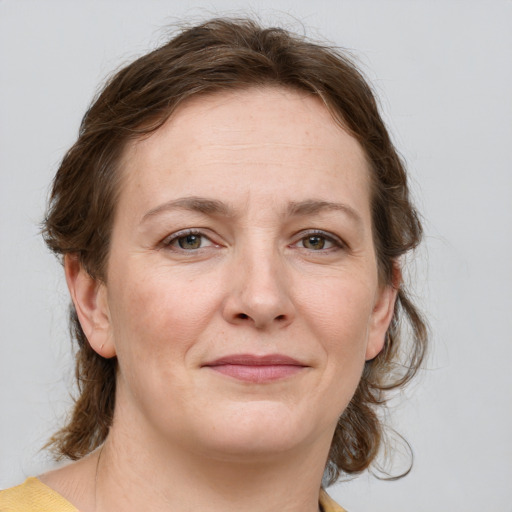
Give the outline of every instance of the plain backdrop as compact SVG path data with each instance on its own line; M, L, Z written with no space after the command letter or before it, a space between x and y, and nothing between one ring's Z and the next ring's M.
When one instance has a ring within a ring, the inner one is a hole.
M39 234L49 184L63 154L76 138L80 120L101 81L113 70L165 40L168 26L184 18L198 20L211 15L257 13L264 22L278 23L351 50L375 88L395 142L408 165L415 199L425 219L426 239L410 275L416 295L430 319L433 347L426 367L415 385L392 402L390 422L410 441L415 453L413 472L401 481L383 482L366 475L331 488L331 495L352 512L512 511L512 199L512 2L507 0L481 1L285 0L189 2L185 0L59 1L0 0L0 488L12 486L52 465L41 448L69 407L72 375L66 317L68 301L60 266L45 248Z

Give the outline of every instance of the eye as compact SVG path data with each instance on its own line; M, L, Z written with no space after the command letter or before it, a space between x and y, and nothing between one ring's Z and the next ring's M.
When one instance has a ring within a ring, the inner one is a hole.
M324 237L319 235L311 235L301 239L302 245L305 248L313 250L321 250L327 247L325 246L327 245L329 249L333 244L328 240Z
M179 232L170 236L164 241L164 245L174 249L186 251L192 251L214 245L214 243L205 235L199 232L189 230L184 232Z
M303 248L312 251L325 251L331 249L340 248L345 245L333 235L328 234L323 232L315 232L317 231L308 233L300 238L296 244L299 248Z

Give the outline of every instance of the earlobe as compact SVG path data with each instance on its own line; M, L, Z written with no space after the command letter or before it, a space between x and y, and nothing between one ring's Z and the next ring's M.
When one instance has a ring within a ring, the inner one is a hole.
M395 267L393 271L393 278L392 283L387 284L379 289L378 296L376 300L370 321L368 337L368 341L366 349L365 359L368 361L374 358L381 352L384 347L387 331L392 320L398 293L401 281L401 273L399 268Z
M116 353L111 330L111 325L106 293L106 284L92 277L84 268L75 254L66 254L64 258L65 275L69 291L82 328L92 348L101 356L107 358L115 357Z

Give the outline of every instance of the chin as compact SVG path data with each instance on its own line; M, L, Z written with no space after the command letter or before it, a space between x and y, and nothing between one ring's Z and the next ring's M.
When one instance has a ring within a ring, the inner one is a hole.
M319 437L319 432L325 430L325 426L315 424L311 417L305 418L292 409L282 404L258 402L254 404L243 404L230 414L221 415L211 420L212 427L203 443L208 444L208 449L218 457L227 459L252 457L253 459L273 457L277 455L296 450L300 450Z

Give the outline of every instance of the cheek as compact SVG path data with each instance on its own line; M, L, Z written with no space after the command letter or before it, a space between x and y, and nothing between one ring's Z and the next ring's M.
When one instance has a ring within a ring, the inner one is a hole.
M355 276L333 277L324 280L319 286L309 286L306 282L299 294L301 298L299 307L304 315L315 329L323 332L321 339L330 340L340 340L340 346L358 345L366 340L368 328L373 306L374 294L373 286L369 280L359 279Z
M182 279L175 275L171 278L168 272L141 272L141 278L137 280L135 272L126 271L124 275L133 277L112 282L112 296L109 302L114 305L111 314L114 339L121 370L129 365L133 367L142 369L150 367L155 371L164 368L168 371L174 371L173 366L177 367L177 362L182 364L188 353L195 345L212 311L216 298L213 292L208 291L216 288L201 287L201 293L193 293L197 283L189 279Z
M301 306L303 316L308 323L308 327L321 346L326 388L324 392L328 393L332 400L345 406L347 402L351 397L359 381L364 366L369 324L372 314L374 295L371 282L358 280L356 278L344 279L334 277L326 281L322 287L304 287L304 301Z

